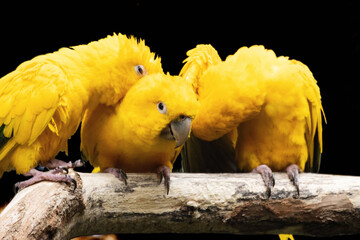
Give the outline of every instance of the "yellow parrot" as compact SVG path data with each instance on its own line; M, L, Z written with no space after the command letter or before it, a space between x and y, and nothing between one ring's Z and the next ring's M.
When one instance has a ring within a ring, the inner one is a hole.
M188 139L192 120L196 115L198 107L197 98L190 85L181 78L163 74L152 74L146 76L135 84L127 93L121 102L115 106L100 105L95 109L87 111L82 123L81 134L81 149L84 156L94 167L99 167L100 171L111 173L126 183L126 172L157 172L160 176L160 184L163 177L167 194L170 186L170 173L174 163L184 143Z
M13 71L0 79L0 178L4 172L15 169L17 173L33 177L16 185L19 189L43 180L73 182L71 178L66 175L59 175L57 170L42 173L32 168L38 165L53 165L54 161L50 161L58 152L63 150L67 151L67 141L76 131L87 108L93 109L99 104L110 106L117 104L124 96L128 89L141 78L148 73L162 73L161 61L150 50L142 40L120 34L114 34L98 41L92 42L87 45L81 45L69 48L63 48L53 53L38 56L21 64Z
M318 171L320 164L320 157L322 150L322 118L323 112L319 88L310 70L302 63L282 56L277 57L272 50L267 50L262 46L242 47L233 55L227 57L223 62L217 52L211 45L199 45L187 53L188 57L180 73L193 87L198 96L200 107L197 117L193 121L191 138L186 144L183 151L183 160L184 170L190 172L247 172L251 171L260 173L266 186L266 196L270 198L271 190L275 183L272 171L286 171L290 179L295 186L299 197L299 189L298 174L303 171Z

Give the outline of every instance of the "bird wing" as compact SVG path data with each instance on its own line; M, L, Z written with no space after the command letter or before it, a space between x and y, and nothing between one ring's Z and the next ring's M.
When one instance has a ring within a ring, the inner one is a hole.
M320 91L316 81L307 66L296 60L292 60L292 63L296 65L303 80L304 84L304 92L308 102L309 110L308 114L306 117L306 126L305 137L308 149L309 155L307 163L304 171L318 172L320 167L321 159L321 155L323 147L322 132L322 122L323 116L326 124L326 120L321 101Z
M18 144L25 145L23 144L31 145L48 126L52 131L57 133L56 125L52 118L59 104L60 98L62 93L59 90L59 83L64 82L66 77L63 71L56 65L49 63L39 62L34 59L20 65L17 69L0 79L0 162L12 148Z

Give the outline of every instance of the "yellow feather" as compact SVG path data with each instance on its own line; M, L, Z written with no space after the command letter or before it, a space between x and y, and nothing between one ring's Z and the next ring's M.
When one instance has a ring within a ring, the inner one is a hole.
M141 64L148 73L163 73L160 60L150 50L143 41L139 41L133 37L129 37L119 34L114 34L98 41L70 48L63 48L56 52L38 56L21 64L13 71L0 79L0 126L4 125L2 134L7 138L11 137L11 141L5 141L4 145L0 147L0 174L7 170L16 169L20 174L41 162L45 162L53 157L61 150L66 148L66 142L75 132L82 118L86 108L102 104L113 105L123 98L129 88L143 76L135 72L136 64Z
M81 148L83 153L90 163L102 170L110 167L120 168L125 171L134 172L154 172L156 168L162 165L168 166L171 170L173 163L180 151L180 148L175 149L175 141L164 138L160 135L163 129L167 128L171 121L178 119L181 115L194 118L196 114L198 106L196 96L193 92L191 86L180 78L162 74L149 74L132 87L121 102L115 107L100 105L96 108L92 110L88 110L83 120L81 132ZM163 114L158 111L157 104L161 101L166 105L167 113Z
M266 49L262 46L242 47L233 55L227 57L225 61L212 63L207 51L217 52L209 46L199 45L194 49L190 50L180 75L187 77L193 82L200 104L199 112L193 123L193 135L205 141L227 142L218 140L224 138L230 140L234 138L233 131L237 128L236 151L236 157L240 170L249 171L261 164L267 164L275 171L283 171L291 164L298 164L303 170L308 159L311 167L319 165L314 163L317 145L322 152L322 120L323 110L321 104L320 90L310 70L303 64L295 60L290 60L286 57L277 57L273 51ZM201 150L189 147L188 149L195 151ZM202 169L208 169L204 165Z
M279 234L279 239L282 240L295 240L293 236L294 235L288 234Z
M48 125L48 127L50 130L50 131L54 132L58 137L59 135L59 134L57 126L55 120L54 122L54 118L51 118L51 120Z
M5 146L0 149L0 159L3 159L14 147L17 143L16 142L14 139L10 139ZM4 169L5 168L0 168L0 170L4 170L2 171L0 171L0 178L2 175L3 171L7 170L6 168Z
M37 138L45 129L48 125L49 124L49 120L47 119L52 119L55 109L51 109L50 111L43 111L38 115L37 116L33 124L31 128L31 132L28 142L29 145L33 143Z

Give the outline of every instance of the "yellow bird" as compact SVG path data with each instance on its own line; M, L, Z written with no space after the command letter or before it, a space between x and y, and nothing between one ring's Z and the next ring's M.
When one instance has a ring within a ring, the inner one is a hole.
M160 183L164 179L167 194L169 192L170 174L173 164L190 132L191 122L195 116L198 108L198 102L190 84L186 83L182 78L161 74L153 74L145 77L136 83L127 93L123 100L115 106L100 105L93 110L88 110L82 123L81 136L81 147L83 155L94 167L99 167L100 171L111 173L126 183L126 172L155 172L160 174Z
M129 88L147 73L163 72L160 61L141 40L119 34L114 34L98 41L92 42L87 45L81 45L69 48L62 48L56 52L38 56L21 64L14 71L0 78L0 176L6 171L15 170L20 174L32 175L34 177L17 185L21 188L43 180L71 182L73 180L65 175L55 174L59 171L53 171L41 173L31 168L39 164L46 165L58 152L63 150L67 151L67 141L76 131L87 108L94 108L99 104L112 106L116 104L122 99Z
M318 171L320 164L320 157L322 150L322 116L323 112L319 88L311 72L307 66L296 60L290 60L286 57L277 57L273 51L266 49L262 46L242 47L233 55L227 57L223 62L212 45L199 45L187 53L188 57L180 73L187 81L193 84L194 91L197 93L200 104L199 112L193 122L191 138L184 148L183 154L185 171L194 172L235 172L239 170L245 172L251 171L260 173L266 186L266 196L270 196L272 187L275 183L272 171L286 171L299 194L298 174L305 170Z

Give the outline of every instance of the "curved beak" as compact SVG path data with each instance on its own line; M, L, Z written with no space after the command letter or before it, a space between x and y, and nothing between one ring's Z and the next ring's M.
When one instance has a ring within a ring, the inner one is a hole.
M161 135L163 137L169 140L175 140L176 144L175 148L179 147L184 144L188 137L190 132L191 126L191 118L185 116L181 116L177 119L172 121L167 127L162 130Z

